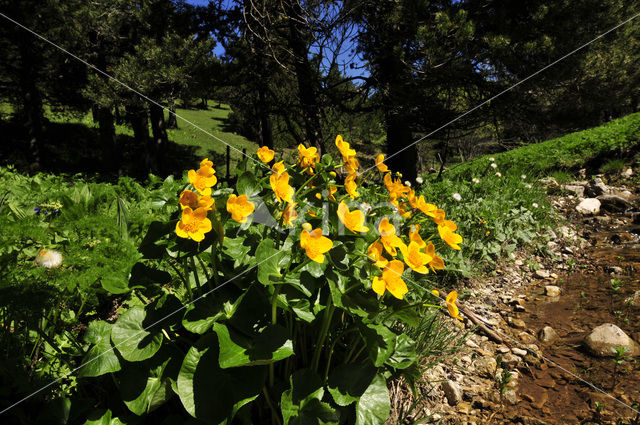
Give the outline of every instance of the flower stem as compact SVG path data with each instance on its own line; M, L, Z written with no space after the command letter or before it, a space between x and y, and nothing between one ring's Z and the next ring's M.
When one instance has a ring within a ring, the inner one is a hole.
M322 326L319 334L314 353L312 360L312 370L317 373L319 362L320 356L328 331L331 321L332 317L335 307L332 302L332 298L329 298L328 304L324 314Z

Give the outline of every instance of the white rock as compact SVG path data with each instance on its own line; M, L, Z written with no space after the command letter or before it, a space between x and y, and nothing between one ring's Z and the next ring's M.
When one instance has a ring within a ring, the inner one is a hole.
M502 394L503 401L504 400L513 405L517 404L518 398L515 390L511 389L510 389L506 391Z
M609 323L605 323L593 329L591 333L585 338L585 343L587 347L594 355L604 357L613 357L615 353L611 350L621 346L627 348L627 355L640 355L640 347L616 325Z
M510 350L516 355L522 357L526 356L528 352L526 350L519 348L515 347Z
M639 290L635 292L630 299L630 302L631 306L636 307L640 307L640 290Z
M598 215L600 208L601 204L599 200L595 198L586 198L577 205L575 209L580 213L584 215Z
M554 285L549 285L545 286L545 295L552 297L559 296L561 291L559 287Z
M545 279L549 277L550 276L550 272L547 270L543 269L539 269L534 272L534 276L537 278L541 279Z
M622 176L628 178L632 176L633 174L633 170L631 168L627 168L622 174Z
M445 395L449 404L452 406L459 404L462 400L463 394L462 390L458 384L450 380L447 380L441 384L441 388Z
M552 343L559 338L558 334L557 333L553 328L549 326L546 326L540 330L538 337L540 341L546 344L548 344Z

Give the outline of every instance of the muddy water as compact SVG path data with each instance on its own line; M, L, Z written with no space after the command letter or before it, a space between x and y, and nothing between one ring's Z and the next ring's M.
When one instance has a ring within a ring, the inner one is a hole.
M552 344L541 347L543 354L558 364L628 404L640 403L640 358L620 366L615 371L611 358L598 358L591 355L583 348L582 340L595 327L604 323L614 323L635 340L640 343L640 308L631 306L627 301L635 291L640 290L640 225L634 225L629 217L619 217L625 223L615 226L598 227L593 221L586 226L592 246L584 250L587 257L581 268L561 276L555 284L562 288L561 296L552 298L544 295L544 286L551 283L546 281L540 283L529 296L525 312L520 316L531 330L538 330L546 326L554 327L560 338ZM550 364L543 363L522 370L518 385L519 403L512 407L513 413L538 419L548 424L611 423L616 420L635 417L632 411ZM595 402L603 403L606 408L599 418L595 413ZM612 286L613 277L621 283L616 291ZM619 267L614 276L609 272L614 267Z

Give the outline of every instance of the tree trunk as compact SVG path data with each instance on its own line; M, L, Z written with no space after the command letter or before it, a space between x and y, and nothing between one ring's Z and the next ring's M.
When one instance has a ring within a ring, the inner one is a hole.
M149 130L146 110L142 105L136 104L126 106L127 118L134 132L135 150L141 149L143 153L143 161L146 172L151 171L154 167L153 161L149 151Z
M309 50L305 41L306 29L304 23L304 15L298 1L289 1L286 8L289 21L289 45L294 57L294 65L298 87L298 96L302 105L304 126L307 140L313 146L317 147L321 155L326 152L323 139L322 130L320 123L320 113L317 95L313 77L313 71L308 58Z
M402 112L391 111L387 111L385 115L386 131L387 136L386 147L387 159L386 163L393 172L401 172L403 181L408 180L413 182L417 175L417 160L418 158L416 145L410 146L412 142L410 126L406 118Z
M169 114L166 126L168 130L169 129L178 129L178 125L177 118L175 114L176 107L175 104L175 100L171 99L170 98L168 104Z
M44 116L41 95L36 83L38 64L39 61L37 57L30 37L22 37L19 44L20 54L20 74L19 81L22 98L19 113L20 117L24 122L27 130L30 158L31 163L30 167L36 170L41 168L41 160L42 128L44 120Z
M260 86L258 89L258 95L257 114L259 118L258 123L258 134L261 146L267 146L271 149L273 149L273 139L272 126L268 111L265 92Z
M93 110L94 110L95 118L99 125L99 132L100 142L103 153L103 162L105 171L112 170L116 170L120 163L119 153L117 147L116 137L114 123L114 118L110 108L94 105Z
M153 140L149 147L148 152L152 158L154 166L151 168L155 171L160 171L164 170L164 163L162 154L164 149L166 149L168 142L168 136L166 130L166 123L164 117L164 108L152 103L149 106L150 116L153 138Z

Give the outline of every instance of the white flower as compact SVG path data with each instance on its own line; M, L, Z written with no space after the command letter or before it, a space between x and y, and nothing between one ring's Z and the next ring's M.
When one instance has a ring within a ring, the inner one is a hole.
M500 172L496 172L495 175L495 176L500 177L502 177L502 174Z
M472 180L472 181L474 184L478 184L480 181L479 179L474 177Z
M491 165L491 167L495 169L496 168L499 166L494 162L492 162Z
M496 160L492 157L490 157L489 160L490 162L494 162Z
M411 187L411 183L410 181L406 181L404 182L405 186L410 187Z
M451 196L457 201L461 201L462 198L460 194L459 193L455 193Z
M531 184L526 184L525 186L527 189L531 189L532 187L532 185Z
M368 203L365 202L360 204L360 208L365 212L367 213L371 211L372 207L369 203Z
M57 268L61 265L63 258L60 252L53 250L48 250L46 249L39 252L34 261L37 266L48 268Z
M418 184L423 184L424 181L422 177L418 176L419 177L415 177L417 178L415 179Z
M536 203L534 203L532 204L533 208L538 208L539 205Z
M527 178L527 177L524 173L522 176L521 174L521 179L523 179L523 180Z

